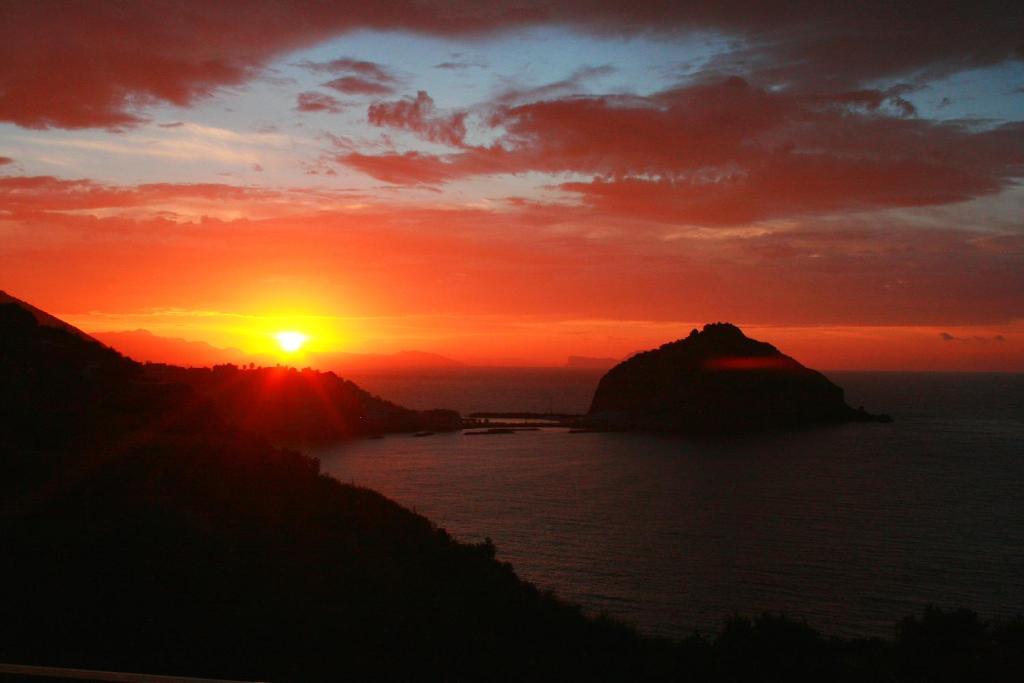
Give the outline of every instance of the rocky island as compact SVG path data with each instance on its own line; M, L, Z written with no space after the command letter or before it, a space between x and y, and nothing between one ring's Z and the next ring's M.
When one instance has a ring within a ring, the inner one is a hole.
M715 433L783 429L812 424L857 421L887 422L892 420L888 415L873 415L860 408L854 409L845 402L843 389L818 372L808 368L767 343L749 338L735 325L720 322L706 325L699 331L695 329L687 337L635 355L611 369L601 379L583 424L593 428Z

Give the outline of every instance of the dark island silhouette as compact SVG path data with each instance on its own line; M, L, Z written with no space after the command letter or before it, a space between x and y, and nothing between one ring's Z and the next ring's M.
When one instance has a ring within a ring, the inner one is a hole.
M805 624L777 615L729 619L718 634L675 641L649 637L611 619L591 616L520 579L490 543L460 543L430 521L374 492L321 475L317 460L272 445L269 435L215 405L218 392L231 404L236 392L314 380L319 390L332 380L302 373L223 370L216 381L176 369L148 369L75 331L43 320L18 303L0 304L0 547L5 555L0 604L0 681L12 664L245 680L302 681L372 680L629 681L1011 681L1024 669L1024 619L987 623L971 612L930 609L898 624L893 641L826 638ZM275 408L288 412L289 400Z
M769 344L749 338L737 326L727 323L712 323L690 333L687 337L632 356L607 372L599 382L584 424L593 427L681 432L714 433L784 429L814 424L855 421L892 421L887 415L876 415L846 405L843 390L820 373L806 367Z

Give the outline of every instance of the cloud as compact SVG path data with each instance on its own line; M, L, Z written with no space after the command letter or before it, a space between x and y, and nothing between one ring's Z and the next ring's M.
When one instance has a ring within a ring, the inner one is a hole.
M298 65L313 73L346 74L322 84L322 85L348 95L384 95L392 93L397 79L387 67L378 63L348 58L340 58L326 62L303 61Z
M390 70L383 65L373 62L348 58L340 58L326 62L313 62L307 60L299 63L299 66L313 73L326 73L333 74L348 73L357 74L369 79L381 82L392 82L396 80Z
M952 329L954 335L992 337L1005 329L962 331L964 325L1006 325L1024 310L1020 263L1024 260L1024 236L1010 232L994 235L943 225L932 226L925 237L918 223L888 218L794 221L773 229L715 230L675 229L615 216L596 217L584 207L495 202L486 207L441 200L426 206L311 188L280 189L220 184L148 184L120 186L87 179L67 180L50 177L0 177L4 248L0 250L0 270L9 282L39 282L42 273L61 272L66 279L113 291L116 283L133 282L124 295L150 306L165 291L176 299L223 290L225 283L256 282L274 273L316 279L317 295L343 298L354 290L375 303L375 311L474 313L495 312L494 301L503 302L502 314L571 314L580 317L662 320L728 319L747 323L786 324L929 325L927 344L937 344L939 331ZM53 281L57 296L87 297ZM175 278L167 278L169 263L182 270ZM45 272L39 270L39 257L48 260Z
M326 3L315 0L269 0L256 4L235 1L182 3L170 0L129 3L68 3L61 0L39 0L7 6L0 28L0 120L31 128L123 128L141 123L149 106L160 103L186 107L226 86L239 85L258 75L271 59L347 32L363 29L410 31L428 35L473 37L527 26L554 25L585 33L608 35L650 34L671 37L691 32L722 35L738 47L707 66L711 73L742 73L775 85L814 84L823 90L852 89L882 79L900 77L928 78L1024 57L1020 34L1024 5L1004 2L939 3L922 12L914 5L879 1L863 4L820 3L797 5L777 0L752 4L743 0L676 3L648 2L610 3L599 0L571 0L559 3L501 0L485 5L463 1L417 10L400 3ZM359 61L346 58L332 62L374 83Z
M343 110L343 105L335 98L321 93L313 92L302 92L297 97L297 103L296 110L304 112L321 112L338 113Z
M12 164L14 160L9 157L4 156L0 156L0 166Z
M285 148L291 143L289 137L279 133L239 131L187 122L178 125L139 129L125 132L117 136L59 136L37 135L11 136L14 140L39 146L115 154L128 157L148 157L181 161L202 160L249 166L260 162L261 155Z
M130 186L110 185L87 179L64 180L49 176L0 176L0 204L12 213L19 214L36 212L77 211L96 209L150 206L165 202L186 199L199 199L213 201L238 201L275 198L280 196L280 192L264 189L258 189L212 183L183 184L159 183Z
M472 68L486 68L486 64L482 62L468 61L446 61L434 65L434 69L451 70L462 70Z
M462 145L466 134L465 120L467 116L466 112L457 112L448 116L438 115L432 98L424 91L419 91L414 99L407 98L389 102L380 102L370 105L367 111L368 122L376 126L387 126L411 131L428 140L458 147Z
M946 342L956 342L972 344L978 344L1001 343L1005 342L1005 337L1000 334L989 336L974 335L967 337L961 337L955 336L946 332L940 332L939 337Z
M360 193L344 190L324 190L307 188L279 189L264 186L236 185L221 183L150 183L134 185L117 185L89 179L62 179L49 176L0 176L0 204L7 216L20 220L31 226L48 216L62 215L143 217L186 222L211 217L227 220L316 213L348 207L365 199Z
M337 155L334 159L348 166L380 180L399 185L441 184L458 175L458 171L439 157L410 151L402 154L367 155L357 152L350 152Z
M458 152L436 155L423 153L341 154L338 161L388 182L439 183L472 176L534 172L590 177L555 184L601 214L705 225L729 225L815 213L948 204L999 192L1024 174L1024 123L1013 123L982 129L962 121L933 122L910 116L899 100L906 89L846 91L832 95L795 89L775 91L735 77L714 83L700 83L655 93L649 96L573 96L492 107L482 120L496 139L490 146L465 145L465 112L438 117L426 92L415 98L370 107L370 122L410 130L426 139L461 146Z
M393 86L388 84L356 76L344 76L324 83L321 85L349 95L384 95L391 94L394 90Z
M735 3L720 3L717 8L701 7L709 13L700 22L727 35L742 37L740 46L713 59L706 69L712 73L741 73L773 84L809 86L837 90L889 78L930 80L964 70L988 66L1024 56L1024 44L1016 36L1024 19L1024 10L995 1L981 1L968 8L957 4L933 5L923 14L914 3L871 3L857 7L822 4L813 8L798 8L790 3L767 2L748 12L738 12Z
M580 68L571 73L567 78L540 86L529 88L509 88L496 98L496 102L507 105L517 103L548 99L560 96L578 94L586 81L599 78L615 72L615 68L609 64L600 66L588 66Z
M888 105L894 108L901 116L914 116L918 113L916 107L903 96L921 88L902 83L883 90L873 89L864 89L842 92L826 95L825 101L840 105L859 106L871 112L877 111L884 105Z

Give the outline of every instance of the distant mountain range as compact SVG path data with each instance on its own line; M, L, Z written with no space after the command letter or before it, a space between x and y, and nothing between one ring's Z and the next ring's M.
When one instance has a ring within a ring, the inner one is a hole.
M76 333L96 340L140 362L164 363L190 367L208 367L225 364L271 366L288 362L272 354L262 354L246 352L236 348L215 346L206 342L157 335L146 329L122 331L100 331L87 334L40 310L0 292L0 303L9 300L31 309L41 323L64 327ZM413 372L423 370L452 370L471 366L444 355L417 350L405 350L386 354L339 352L308 353L296 359L294 364L333 371L345 376L363 376ZM594 370L609 370L624 359L620 358L570 355L563 366L567 369Z
M253 354L234 348L221 348L205 342L158 336L144 329L128 331L93 332L92 337L139 361L199 367L226 364L272 366L283 362L273 354ZM305 354L297 360L297 364L349 375L381 374L417 370L465 367L462 363L438 354L412 350L386 354L366 354L342 352Z
M277 362L272 356L264 355L248 354L236 348L220 348L205 342L158 336L144 329L127 331L92 332L92 337L128 356L142 362L152 362L176 364L187 366L211 366L228 363L241 364L273 365Z

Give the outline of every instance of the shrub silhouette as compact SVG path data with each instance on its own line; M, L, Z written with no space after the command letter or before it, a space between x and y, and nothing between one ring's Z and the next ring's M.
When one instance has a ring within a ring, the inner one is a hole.
M931 681L938 682L970 680L985 682L1011 680L1004 675L1014 670L1018 678L1024 674L1024 621L1019 619L1007 622L984 622L975 612L965 609L946 611L929 606L921 616L906 617L897 627L895 654L898 670L902 679L908 681Z

